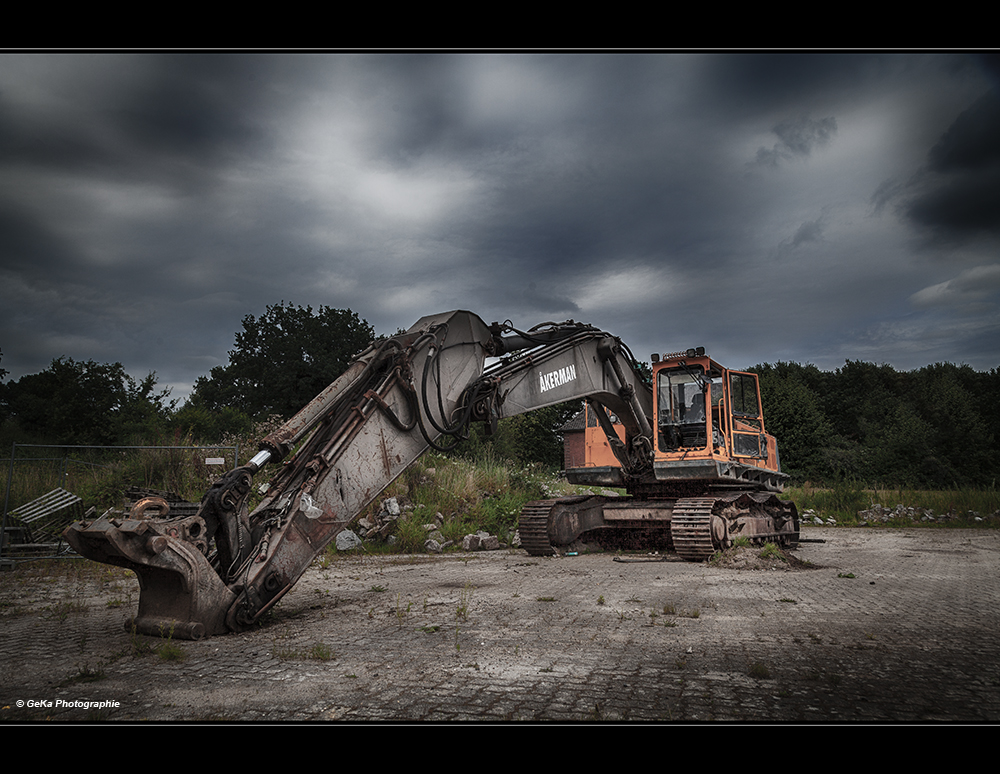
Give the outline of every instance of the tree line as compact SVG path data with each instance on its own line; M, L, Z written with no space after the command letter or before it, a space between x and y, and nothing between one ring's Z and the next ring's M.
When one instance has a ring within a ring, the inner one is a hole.
M759 374L766 429L778 438L782 467L796 481L830 482L848 480L874 485L926 488L995 487L1000 461L997 439L1000 435L1000 419L995 409L1000 399L1000 371L977 372L967 365L940 363L909 372L900 372L889 366L849 360L844 366L831 372L809 365L782 362L755 366L752 370Z
M199 378L183 406L157 385L155 372L138 381L129 376L122 365L58 358L44 371L0 384L0 442L100 445L218 443L226 435L245 435L264 418L289 418L345 370L352 359L376 337L373 327L350 309L300 307L282 302L243 319L227 362ZM831 483L848 479L876 486L940 487L993 487L1000 462L996 441L1000 434L1000 418L993 409L1000 398L1000 373L944 363L905 373L886 365L849 361L833 372L795 363L762 364L750 369L759 374L767 430L777 436L783 469L797 482ZM525 464L537 462L558 468L563 457L559 429L579 407L565 404L503 420L498 433L489 438L479 427L454 451L465 454L493 453Z
M9 442L49 444L117 445L164 443L169 438L216 444L225 434L244 435L259 421L275 416L290 417L347 368L352 358L375 339L373 327L350 310L303 307L282 303L269 306L261 316L244 316L227 364L211 369L210 373L197 379L189 397L180 407L166 389L158 389L155 371L138 381L129 376L121 363L108 364L62 357L54 360L46 370L0 385L0 438Z

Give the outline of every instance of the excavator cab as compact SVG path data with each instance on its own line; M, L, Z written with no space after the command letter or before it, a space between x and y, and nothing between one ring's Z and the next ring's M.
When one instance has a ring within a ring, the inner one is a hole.
M654 413L656 417L656 443L654 453L654 467L658 480L675 480L687 478L722 482L726 480L753 482L773 491L781 491L782 478L775 439L765 432L757 374L728 369L706 356L703 347L679 352L653 356L654 394Z
M652 356L652 384L643 407L648 412L650 445L646 459L619 453L628 446L629 436L618 448L617 461L602 467L566 469L571 484L620 486L626 490L627 497L596 497L530 503L523 509L520 524L522 542L531 554L542 555L574 546L574 540L617 547L668 547L684 559L702 562L740 537L758 544L770 541L790 548L798 543L798 519L795 505L778 497L788 477L780 471L775 439L766 433L757 374L727 369L697 349ZM613 428L608 423L603 432L614 449ZM596 436L588 436L587 443L598 443Z

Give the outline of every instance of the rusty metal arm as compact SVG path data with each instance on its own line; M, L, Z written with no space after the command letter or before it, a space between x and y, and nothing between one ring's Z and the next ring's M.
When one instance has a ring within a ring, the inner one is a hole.
M501 337L503 351L521 350L517 354L486 370L481 381L493 386L492 404L497 416L510 416L572 400L586 400L599 408L597 414L610 445L625 471L636 476L650 469L652 462L652 390L639 371L634 359L620 339L589 325L570 322L547 325ZM605 409L617 415L626 428L626 443L621 442L606 415Z
M82 556L132 569L139 576L141 591L135 629L148 634L196 638L249 628L289 590L313 560L344 527L444 431L457 432L456 415L467 414L468 387L482 376L485 359L497 350L493 334L477 316L459 311L423 318L407 332L376 343L358 357L347 371L284 425L262 441L260 452L247 464L224 475L206 494L196 515L181 519L147 518L141 513L76 523L66 531L66 539ZM253 476L268 464L283 463L270 482L263 502L248 514Z

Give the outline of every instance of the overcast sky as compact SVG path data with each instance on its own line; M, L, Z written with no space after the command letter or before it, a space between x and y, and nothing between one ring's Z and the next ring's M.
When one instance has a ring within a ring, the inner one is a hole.
M699 345L731 368L791 360L833 371L849 359L889 364L903 371L946 360L986 370L1000 366L1000 67L995 54L547 54L0 54L0 365L12 380L44 369L57 357L120 363L137 379L151 371L182 400L196 378L225 362L243 318L277 302L351 309L389 335L427 314L460 308L522 327L568 319L589 322L622 337L637 357Z

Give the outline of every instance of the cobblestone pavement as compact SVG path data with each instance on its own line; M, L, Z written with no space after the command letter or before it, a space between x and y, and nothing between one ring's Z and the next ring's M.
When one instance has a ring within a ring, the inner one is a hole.
M159 642L131 636L122 625L139 598L134 575L106 568L64 571L54 578L23 568L0 575L0 720L467 721L633 721L912 722L1000 720L1000 532L984 530L810 528L796 554L814 566L803 571L740 571L678 561L618 561L612 553L535 559L520 551L423 557L350 557L310 569L263 629L196 642L174 641L156 651ZM84 702L113 702L116 706L87 708Z

